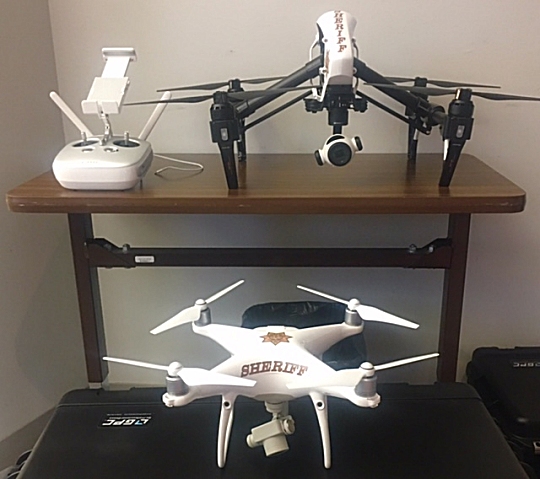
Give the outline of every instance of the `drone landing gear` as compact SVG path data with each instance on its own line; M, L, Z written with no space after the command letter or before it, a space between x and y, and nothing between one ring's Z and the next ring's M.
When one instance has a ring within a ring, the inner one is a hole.
M218 433L218 442L217 459L218 467L222 468L225 466L228 448L234 413L234 403L237 396L229 394L229 395L222 395L222 402Z
M288 415L288 402L272 403L265 401L266 410L273 415L272 420L266 423L252 429L251 434L247 436L246 441L249 447L254 448L259 446L263 446L266 455L270 456L287 451L289 448L287 441L286 436L295 433L295 424L292 416Z
M327 403L326 395L316 392L312 392L310 395L314 406L318 421L321 434L323 453L324 467L328 470L331 466L331 453L330 436L328 420Z
M416 116L415 111L409 107L406 108L405 114L409 120L408 131L408 140L407 157L409 161L414 162L416 161L418 142L419 132L415 124L415 120ZM427 87L427 78L420 77L416 77L414 80L414 87ZM418 94L418 97L424 99L422 100L428 101L428 96L423 94Z
M442 132L445 147L443 168L438 186L445 187L449 186L456 168L461 152L467 140L470 139L472 133L474 105L471 99L472 91L469 89L459 89L454 100L450 104L447 118Z
M238 178L236 168L236 162L234 150L234 143L240 139L239 123L233 106L228 99L226 93L222 92L215 92L213 100L213 104L210 111L211 117L210 122L212 141L218 145L221 155L227 183L229 189L238 189Z

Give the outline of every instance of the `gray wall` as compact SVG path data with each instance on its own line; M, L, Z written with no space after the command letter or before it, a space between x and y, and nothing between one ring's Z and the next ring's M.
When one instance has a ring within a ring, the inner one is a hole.
M45 216L12 214L3 206L0 211L0 470L12 463L22 451L32 445L46 418L44 414L52 408L68 389L84 386L85 379L69 245L65 218L54 215ZM64 141L60 116L47 93L57 85L47 0L2 0L0 20L0 88L2 103L0 110L0 192L4 195L8 190L50 168L51 160Z

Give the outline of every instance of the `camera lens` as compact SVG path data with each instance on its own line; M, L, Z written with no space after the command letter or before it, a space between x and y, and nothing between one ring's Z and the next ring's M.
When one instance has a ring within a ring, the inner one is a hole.
M351 160L352 156L352 152L351 148L348 144L341 141L338 141L330 146L327 155L329 162L336 166L343 166L347 164Z

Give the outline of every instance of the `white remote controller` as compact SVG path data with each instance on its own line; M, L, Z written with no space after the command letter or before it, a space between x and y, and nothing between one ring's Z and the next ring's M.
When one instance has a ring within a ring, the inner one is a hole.
M114 136L103 145L100 138L92 137L85 140L72 142L66 145L57 155L52 166L55 177L62 186L68 189L95 190L125 190L133 187L144 177L152 162L153 152L150 143L144 140L134 139L127 139L123 137Z
M105 130L103 135L95 136L55 91L50 93L51 98L65 115L81 131L81 139L67 144L54 159L52 166L53 173L60 185L68 189L95 190L124 190L132 188L144 177L151 165L153 157L153 151L147 139L164 110L172 94L168 91L160 98L166 102L158 104L137 138L131 138L126 131L123 136L114 136L108 115L119 113L122 105L124 96L130 81L125 75L129 63L136 59L135 49L131 48L104 48L102 52L106 63L102 76L96 78L88 97L82 104L84 113L96 114L104 121Z

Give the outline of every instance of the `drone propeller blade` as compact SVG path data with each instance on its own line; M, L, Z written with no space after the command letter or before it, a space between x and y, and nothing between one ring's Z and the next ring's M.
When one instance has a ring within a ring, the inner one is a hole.
M419 326L419 324L399 317L374 307L365 305L358 305L355 309L359 314L363 320L368 321L372 321L385 323L392 324L413 329L417 329Z
M157 90L158 92L171 91L203 90L215 90L228 85L230 81L221 81L223 82L218 82L202 84L187 86L172 88L161 89ZM239 79L240 83L255 84L260 84L272 81L280 80L284 76L277 76L275 77L269 77L249 79L240 80Z
M139 361L124 359L111 357L105 356L107 357L103 357L103 360L124 364L152 369L167 371L169 366L159 365Z
M209 304L223 296L245 282L245 280L239 280L239 281L227 287L205 300L206 303Z
M433 353L409 358L408 358L387 363L379 365L373 366L376 371L393 368L412 363L429 359L434 358L439 356L439 353Z
M340 303L347 305L352 310L357 311L361 318L366 321L374 321L397 325L413 329L417 329L419 326L418 324L404 319L386 312L377 308L360 304L357 300L351 300L349 301L318 291L299 285L297 285L298 288L331 300Z
M233 92L221 92L229 98L235 100L247 100L267 96L278 95L294 91L308 90L314 88L311 86L300 86L302 87L278 88L263 90L257 90ZM212 99L215 95L205 95L168 99L170 100L155 100L138 102L126 103L125 106L146 105L164 103L198 103Z
M473 91L472 94L486 99L503 101L507 100L508 101L540 101L540 97L534 97L517 95L507 94L494 93L490 92L477 92Z
M396 90L405 90L414 93L424 94L430 96L440 96L453 94L457 93L455 89L447 89L432 87L411 86L399 85L388 84L382 83L364 83L368 86L373 86L378 88L382 88Z
M216 372L211 371L200 368L182 368L178 374L185 383L189 386L208 386L212 385L221 386L238 386L253 387L256 383L256 381Z
M459 89L448 89L431 87L409 86L397 85L366 83L366 85L384 89L405 90L414 93L424 94L430 96L455 95ZM540 101L540 97L536 97L488 92L471 91L472 95L478 96L486 99L500 101Z
M227 96L233 99L238 100L248 100L250 99L279 94L296 91L300 91L313 89L313 86L299 86L301 87L281 88L276 88L264 90L255 90L235 92L227 92Z
M254 387L256 381L216 372L211 371L200 368L183 368L177 363L172 364L177 364L180 369L175 373L189 386L213 386L213 385ZM134 366L164 371L169 371L171 366L160 365L139 361L105 356L103 360Z
M171 318L150 331L150 333L155 335L184 324L196 321L200 318L201 312L205 307L207 305L218 299L242 284L245 280L239 280L239 281L231 285L216 293L207 299L203 300L198 300L195 305L184 309Z
M299 285L297 285L297 288L311 293L331 300L340 303L347 305L349 304L349 301L344 300L330 295L329 294L318 291Z
M124 106L128 106L147 105L163 103L199 103L211 99L214 95L202 95L200 96L196 96L180 98L174 98L167 100L156 100L137 102L133 102L124 104Z
M185 309L181 311L171 318L150 331L150 333L156 335L173 328L191 322L196 321L200 318L201 310L201 305L195 305Z
M468 87L487 88L493 88L497 89L501 86L492 85L480 84L465 82L458 82L442 80L437 80L425 79L428 83L439 87L446 88ZM384 77L388 80L395 83L414 82L416 78L396 77Z

